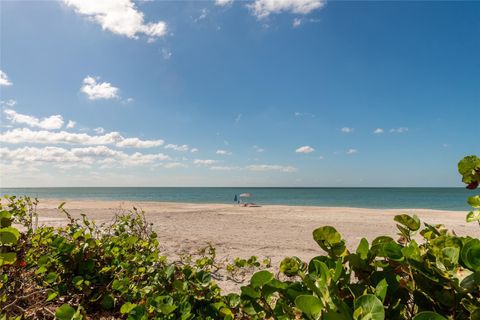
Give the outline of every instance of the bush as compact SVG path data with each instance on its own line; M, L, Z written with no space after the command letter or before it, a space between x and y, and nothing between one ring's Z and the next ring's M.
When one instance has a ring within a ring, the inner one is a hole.
M28 198L6 197L6 203L0 209L0 293L1 319L44 318L69 319L208 319L401 319L431 320L450 319L480 319L480 240L472 237L460 237L439 225L422 224L416 216L397 215L398 240L385 236L378 237L370 243L363 237L354 253L347 250L345 242L335 228L326 226L313 230L313 238L327 254L318 256L306 263L295 257L284 258L279 267L280 274L276 276L268 270L261 270L253 274L248 285L243 286L239 294L222 295L214 279L218 270L214 247L209 247L197 257L173 263L160 253L157 237L145 219L143 212L136 210L117 215L112 224L98 226L84 216L76 220L60 207L70 222L64 227L36 227L35 201ZM459 170L468 188L475 189L480 181L480 159L471 155L459 163ZM236 259L225 268L236 275L242 269L263 268L255 256L249 259ZM467 221L479 221L480 196L472 196L467 201L474 208L467 216ZM22 227L22 232L12 226Z

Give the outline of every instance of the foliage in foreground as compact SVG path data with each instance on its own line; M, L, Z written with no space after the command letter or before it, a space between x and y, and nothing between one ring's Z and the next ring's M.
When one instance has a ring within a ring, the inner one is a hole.
M215 253L212 247L198 258L186 263L171 263L161 254L156 235L145 220L143 213L136 210L117 216L111 225L98 226L86 218L74 219L60 206L70 221L65 227L36 227L35 202L28 198L10 197L0 210L0 319L49 318L62 319L185 319L410 319L423 320L460 319L480 319L480 240L472 237L460 237L438 225L422 224L416 216L400 215L395 217L399 234L397 241L387 236L378 237L370 243L364 238L353 253L348 250L341 236L333 227L326 226L313 230L313 238L327 254L315 257L308 264L293 256L282 261L278 276L266 270L256 272L238 294L222 295L215 281ZM480 159L472 156L459 162L459 170L468 188L475 189L480 181ZM473 208L467 217L467 221L479 221L480 196L472 196L468 201ZM239 260L228 268L233 270L244 266L259 265L256 260ZM22 232L11 226L22 225Z

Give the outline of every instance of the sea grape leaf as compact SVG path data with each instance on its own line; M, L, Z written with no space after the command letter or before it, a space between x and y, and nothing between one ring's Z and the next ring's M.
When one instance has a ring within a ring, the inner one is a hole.
M357 320L381 320L385 319L385 313L384 309L383 304L375 295L370 294L366 294L357 298L354 303L355 312L354 313L354 318Z
M475 208L480 208L480 195L474 195L476 196L472 196L467 199L468 204Z
M396 243L392 241L393 242L388 242L384 244L383 249L385 256L392 260L397 261L402 261L404 258L402 252L402 247Z
M367 239L366 238L362 238L357 248L356 253L362 260L366 260L368 256L369 250L369 244Z
M250 283L251 281L251 286L254 288L259 288L268 283L274 278L273 274L271 272L264 270L255 273L252 277Z
M15 245L20 237L20 232L16 229L12 227L6 227L0 229L0 245Z
M75 309L68 304L63 304L56 310L55 315L58 320L70 320L74 317L75 313Z
M343 255L346 251L345 243L342 239L340 234L334 227L328 226L324 226L319 228L318 228L313 231L313 236L314 240L318 243L320 247L329 253L330 255L339 256Z
M320 318L323 307L323 305L321 301L318 297L311 295L300 295L295 298L295 304L302 312L304 314L309 318L314 319L318 319Z
M6 253L0 253L0 266L5 265L10 265L14 263L15 263L17 256L15 252L8 252Z
M472 239L466 243L463 247L460 254L462 262L471 270L476 271L480 271L480 240L478 239Z
M480 210L474 210L469 212L466 217L466 222L470 222L479 221L480 219Z
M0 211L0 227L3 228L8 227L11 225L12 221L12 215L7 211Z
M402 214L400 215L396 215L393 220L401 224L406 227L411 231L417 231L420 227L420 221L418 217L416 215L410 216L406 214Z
M387 283L386 279L382 279L377 285L375 289L375 294L382 302L383 303L385 299L388 287L388 283Z

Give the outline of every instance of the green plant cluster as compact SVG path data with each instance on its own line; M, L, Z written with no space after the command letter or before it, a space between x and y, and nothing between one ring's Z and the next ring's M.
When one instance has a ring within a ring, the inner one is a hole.
M112 223L99 225L83 216L79 219L73 218L61 205L59 209L67 216L68 224L62 227L36 226L35 202L28 198L6 197L0 209L0 319L52 319L69 320L92 319L277 319L375 320L392 319L437 320L447 319L464 320L480 320L480 240L467 236L458 236L441 225L422 224L417 216L399 215L394 217L398 230L398 239L380 235L370 243L366 238L362 238L355 251L349 251L340 233L329 225L313 230L313 239L326 254L315 257L307 263L296 257L285 258L280 264L278 275L264 269L254 273L238 293L223 295L215 281L218 270L215 260L215 250L211 245L194 258L190 256L178 262L170 262L162 253L155 233L142 212L136 209L117 215ZM471 156L459 162L459 170L471 190L473 183L480 179L478 158ZM236 273L240 270L269 267L269 260L260 263L255 256L248 259L236 259L225 267L227 272ZM478 196L468 198L475 216L478 212ZM470 213L466 220L479 221L472 218Z
M480 183L480 158L472 155L466 157L459 162L458 167L459 172L462 176L462 181L467 185L467 189L473 190L478 188ZM480 224L480 195L475 195L469 197L467 201L470 206L472 206L472 210L467 215L467 222L472 222L476 221Z

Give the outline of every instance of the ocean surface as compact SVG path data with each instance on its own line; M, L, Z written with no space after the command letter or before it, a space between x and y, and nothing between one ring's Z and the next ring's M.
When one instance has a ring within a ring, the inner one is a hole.
M26 195L43 199L52 198L65 200L74 199L157 201L197 203L233 203L234 196L246 192L252 193L252 197L246 201L264 205L272 204L287 205L377 208L418 208L465 211L469 209L465 199L475 193L464 188L258 188L254 187L246 188L210 188L204 187L192 188L188 187L182 188L160 187L94 187L74 188L0 188L1 195Z

